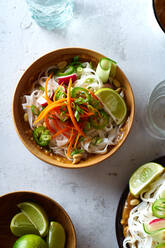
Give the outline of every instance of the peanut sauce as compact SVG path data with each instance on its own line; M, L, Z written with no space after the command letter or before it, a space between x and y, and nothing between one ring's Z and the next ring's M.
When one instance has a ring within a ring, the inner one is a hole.
M160 23L164 30L165 30L165 0L154 0L154 4L156 15Z
M128 225L128 221L130 213L130 211L136 206L132 206L130 203L131 201L132 200L136 198L130 193L129 193L127 198L123 209L121 223L123 227L123 233L125 238L127 234Z

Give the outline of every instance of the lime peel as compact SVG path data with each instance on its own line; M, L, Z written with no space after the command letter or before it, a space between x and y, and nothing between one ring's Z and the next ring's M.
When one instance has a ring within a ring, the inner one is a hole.
M22 236L18 239L17 240L14 244L13 248L48 248L46 243L40 236L33 234L27 234Z
M16 236L19 236L17 237L27 234L39 234L38 230L35 227L29 220L21 211L20 213L16 214L12 219L10 225L11 232Z
M126 117L127 113L127 108L126 104L124 100L115 90L108 88L102 88L98 90L97 90L95 94L100 100L102 103L105 109L109 114L115 122L118 126L119 125L123 122Z
M143 189L147 187L153 180L161 174L163 173L164 169L164 167L158 163L150 162L151 163L147 163L141 166L134 172L129 181L129 185L130 193L136 197L139 196L139 195Z
M50 224L48 235L47 241L48 245L49 248L55 248L53 247L60 248L64 248L65 246L65 242L66 238L65 231L63 227L60 223L53 221L51 221Z
M23 203L19 203L18 206L20 209L24 214L30 221L35 227L39 232L42 237L43 237L47 234L49 222L48 224L48 218L43 208L37 204L33 202L21 202Z

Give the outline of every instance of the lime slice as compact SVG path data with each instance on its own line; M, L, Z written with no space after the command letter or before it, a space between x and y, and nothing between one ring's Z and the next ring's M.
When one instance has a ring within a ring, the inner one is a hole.
M35 227L23 213L19 213L15 215L12 219L10 225L11 232L16 236L21 236L27 234L39 234L38 230Z
M48 229L48 218L45 212L42 207L35 203L31 202L21 202L23 203L19 203L18 206L24 214L35 227L39 232L40 235L44 237L47 233Z
M60 223L52 221L51 223L50 221L50 224L48 236L47 243L48 241L48 247L51 248L64 248L65 244L65 239L66 239L65 235L65 231L63 227Z
M158 176L164 171L164 167L162 165L155 163L152 162L145 164L140 167L134 172L129 181L129 188L132 195L137 196L138 196L141 191L147 186Z
M13 248L47 248L47 244L46 243L40 236L32 234L29 234L25 235L19 238L14 244Z
M116 123L118 125L122 123L125 118L127 113L127 109L126 104L122 97L115 91L113 89L107 88L102 88L98 90L97 90L95 94L101 101L103 104L105 109L110 115Z

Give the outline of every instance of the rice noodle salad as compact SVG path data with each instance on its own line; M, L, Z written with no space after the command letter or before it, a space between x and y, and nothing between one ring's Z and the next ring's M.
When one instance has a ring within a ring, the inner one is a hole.
M129 215L128 222L128 226L126 236L123 243L123 248L128 248L126 247L135 248L165 248L165 173L163 173L158 179L153 182L146 188L142 191L139 197L140 203L131 210Z
M95 69L91 61L81 62L78 56L74 56L71 62L66 61L62 61L57 64L52 66L41 72L34 84L30 95L24 95L22 105L25 112L24 116L24 120L29 122L30 127L33 133L33 138L39 147L46 149L52 154L57 154L70 160L74 163L78 163L82 159L86 159L91 154L103 154L107 152L109 147L117 144L122 137L122 126L126 119L127 110L124 98L124 91L119 82L115 79L116 67L116 62L107 58L102 58ZM104 96L106 97L109 90L111 95L111 103L109 107L109 100L104 101ZM120 112L117 107L121 110Z

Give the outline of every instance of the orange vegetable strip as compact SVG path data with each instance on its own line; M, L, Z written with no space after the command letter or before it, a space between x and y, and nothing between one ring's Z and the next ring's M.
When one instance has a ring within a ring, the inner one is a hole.
M60 130L58 131L62 130L59 126L57 122L57 118L55 117L52 119L55 126L57 130ZM64 136L69 139L69 136L68 135L64 133ZM67 127L67 126L66 125L66 127Z
M53 133L57 131L51 127L49 122L48 115L48 113L45 117L45 120L46 126L49 130L50 131Z
M93 113L87 113L89 114L84 114L79 117L81 118L87 118L95 114Z
M101 117L100 113L97 109L90 105L93 111L97 112L99 116L100 117ZM82 109L88 111L89 109L85 107L81 106Z
M84 141L86 143L92 140L90 139L92 138L89 138Z
M71 134L68 140L64 146L68 145L70 142L73 136L73 127L71 133Z
M100 105L103 105L99 98L91 91L88 89L87 89L90 94L102 104Z
M45 97L44 97L49 105L51 103L53 102L49 99L47 92L47 89L48 83L53 74L52 72L47 79L45 85Z
M40 120L50 111L54 108L57 107L64 105L66 105L64 102L62 105L62 102L66 101L66 98L62 99L61 99L49 105L41 112L37 118L34 123L35 124Z
M66 154L68 158L70 157L71 149L74 142L75 136L76 135L72 136L72 137L69 144L67 151L67 154Z
M56 133L51 137L52 139L61 134L69 130L69 128L66 128L62 129Z
M76 121L71 107L71 94L70 94L72 83L72 79L70 79L68 88L67 93L67 101L68 105L67 106L69 114L73 124L76 129L81 135L85 137L85 135L83 131L81 130Z
M80 134L78 134L76 138L75 145L74 143L74 148L75 150L80 136Z
M82 107L78 106L82 109L88 111L89 109L87 107L81 106Z

